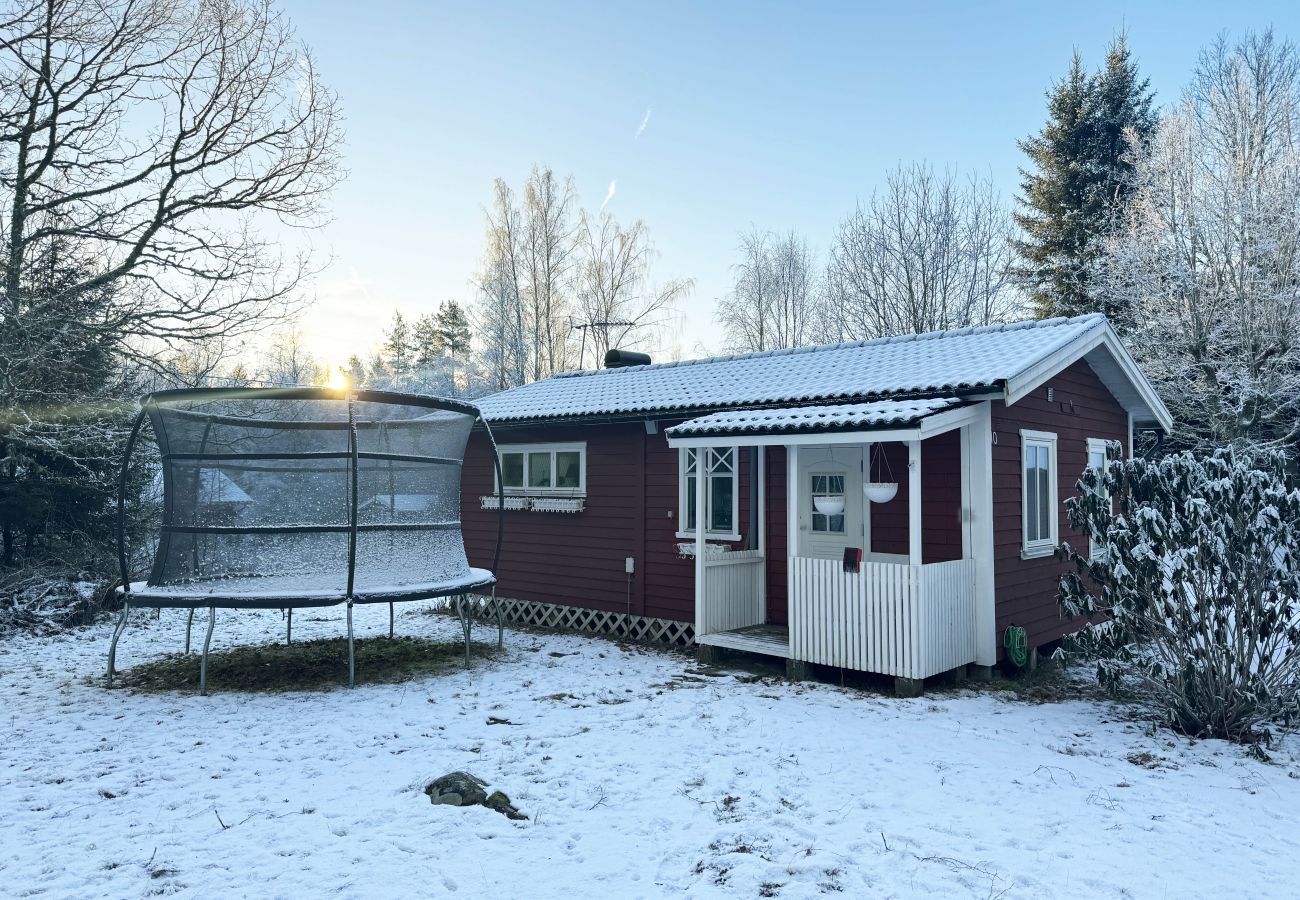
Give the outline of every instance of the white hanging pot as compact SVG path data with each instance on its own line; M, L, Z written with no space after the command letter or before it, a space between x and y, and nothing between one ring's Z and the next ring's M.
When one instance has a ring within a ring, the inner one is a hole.
M814 506L818 513L828 516L837 516L843 513L845 506L845 499L843 495L834 495L818 496L814 498Z
M897 482L864 482L863 487L864 497L871 503L885 503L893 499L897 495L898 486Z

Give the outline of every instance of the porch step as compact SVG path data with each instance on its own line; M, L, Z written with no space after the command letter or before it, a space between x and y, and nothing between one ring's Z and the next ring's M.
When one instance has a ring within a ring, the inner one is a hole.
M700 644L788 659L790 655L790 645L789 630L785 626L757 625L730 631L697 636L696 642Z

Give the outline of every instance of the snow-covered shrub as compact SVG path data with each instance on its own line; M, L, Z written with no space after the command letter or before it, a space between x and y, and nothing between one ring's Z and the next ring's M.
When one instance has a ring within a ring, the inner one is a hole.
M1066 614L1087 616L1088 624L1076 637L1073 645L1098 660L1098 679L1112 691L1134 676L1167 712L1172 726L1188 734L1251 742L1267 736L1267 723L1295 719L1300 703L1300 492L1287 488L1285 456L1275 451L1218 450L1210 457L1181 453L1156 461L1119 459L1118 444L1111 444L1106 471L1087 470L1079 482L1079 495L1066 501L1068 519L1091 539L1091 546L1063 546L1061 553L1076 565L1061 581L1060 601Z

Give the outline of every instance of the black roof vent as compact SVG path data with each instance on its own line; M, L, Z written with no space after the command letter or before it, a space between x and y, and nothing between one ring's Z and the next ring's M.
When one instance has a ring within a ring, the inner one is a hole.
M626 350L612 349L605 354L604 362L605 368L610 369L634 366L650 365L652 361L648 354Z

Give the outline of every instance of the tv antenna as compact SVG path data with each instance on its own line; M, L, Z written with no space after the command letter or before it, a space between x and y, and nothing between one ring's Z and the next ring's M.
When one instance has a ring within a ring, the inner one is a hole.
M579 370L584 367L585 357L585 345L589 328L603 331L604 342L608 350L609 340L609 329L620 327L634 327L638 324L633 321L619 321L613 320L595 321L584 323L575 323L570 318L571 328L582 331L582 338L580 344Z

